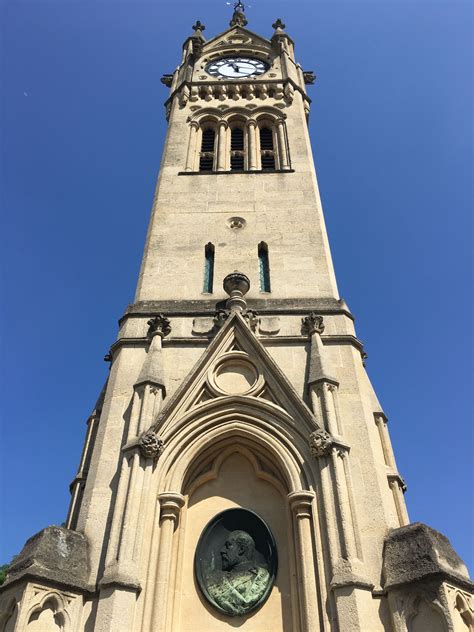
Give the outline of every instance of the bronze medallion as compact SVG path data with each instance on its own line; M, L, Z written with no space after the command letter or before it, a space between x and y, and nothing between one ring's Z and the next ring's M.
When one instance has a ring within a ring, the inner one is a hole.
M198 544L195 556L195 571L197 582L206 600L221 612L231 616L240 616L248 614L263 604L269 595L277 572L277 551L274 538L266 523L254 512L243 509L229 509L217 515L204 529Z

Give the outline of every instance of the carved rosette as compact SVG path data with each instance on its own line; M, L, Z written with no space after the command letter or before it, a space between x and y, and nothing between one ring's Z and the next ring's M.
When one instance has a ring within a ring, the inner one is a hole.
M143 457L147 458L158 459L163 451L164 447L164 443L153 431L149 431L141 436L139 443L140 450Z
M166 337L171 331L171 327L169 319L162 314L158 314L157 316L149 320L147 323L149 327L148 336L151 340L155 335L159 335L162 338Z
M309 445L313 456L317 458L328 456L331 451L333 444L333 440L330 434L326 430L320 429L311 433L309 439Z
M302 318L302 327L304 332L311 336L315 333L322 334L325 328L323 322L323 317L319 315L312 311L308 316Z

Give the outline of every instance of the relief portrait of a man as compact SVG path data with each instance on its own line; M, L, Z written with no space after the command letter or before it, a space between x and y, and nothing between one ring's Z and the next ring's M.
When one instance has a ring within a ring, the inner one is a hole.
M270 579L270 575L267 569L256 562L255 544L254 540L246 531L240 530L230 532L220 552L222 572L214 574L209 580L207 588L209 594L216 604L224 611L235 616L245 614L250 610L261 600L265 593Z

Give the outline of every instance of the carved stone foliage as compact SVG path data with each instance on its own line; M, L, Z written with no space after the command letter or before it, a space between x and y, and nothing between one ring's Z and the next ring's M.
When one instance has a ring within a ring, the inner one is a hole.
M308 316L302 318L302 330L310 336L315 333L322 334L325 328L323 322L323 317L319 315L312 311Z
M164 447L164 442L152 431L150 431L141 436L139 444L142 455L146 458L158 459L162 452Z
M257 312L250 309L246 309L242 314L245 320L252 331L256 331L259 321L258 313Z
M220 309L216 311L216 312L213 319L215 327L220 329L225 323L230 314L229 310L221 309Z
M330 434L323 429L319 429L311 433L309 439L309 445L313 456L317 458L327 456L330 452L333 444L333 440Z
M171 331L171 327L169 319L162 314L158 314L157 316L149 320L147 323L149 327L148 333L148 337L151 338L158 334L162 338L166 337Z

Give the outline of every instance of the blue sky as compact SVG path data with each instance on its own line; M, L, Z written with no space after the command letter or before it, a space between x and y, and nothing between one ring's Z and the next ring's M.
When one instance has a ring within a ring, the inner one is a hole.
M231 12L223 0L180 1L44 1L2 3L2 218L3 348L2 525L0 562L8 561L34 532L65 519L69 498L68 485L76 471L88 416L108 371L102 359L117 334L117 320L133 297L166 126L162 104L168 94L158 79L178 65L182 44L196 18L204 22L208 38L226 28ZM472 369L472 96L471 3L466 1L354 1L254 0L248 13L250 29L270 37L274 19L281 16L297 46L297 55L304 68L317 72L310 126L319 181L340 291L355 315L358 334L369 352L368 371L387 415L400 471L408 483L407 503L412 521L423 521L446 534L465 561L473 568Z

